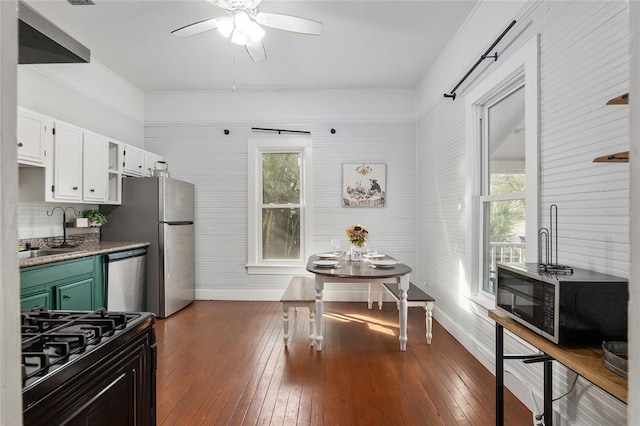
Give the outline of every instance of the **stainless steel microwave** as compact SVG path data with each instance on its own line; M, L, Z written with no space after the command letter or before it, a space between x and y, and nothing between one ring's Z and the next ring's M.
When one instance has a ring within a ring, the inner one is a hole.
M583 345L600 344L604 341L618 340L627 341L628 280L608 275L576 268L572 274L551 273L538 271L538 264L498 264L496 299L496 308L535 332L557 344L572 345Z

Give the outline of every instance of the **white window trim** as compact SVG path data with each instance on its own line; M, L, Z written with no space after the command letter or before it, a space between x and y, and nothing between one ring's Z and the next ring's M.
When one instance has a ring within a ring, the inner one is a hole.
M281 135L274 137L248 138L248 258L246 267L249 274L295 274L306 273L306 260L311 252L311 244L313 228L312 212L313 208L312 195L312 142L311 137L305 137L289 135ZM261 174L261 155L265 152L298 152L302 153L301 188L301 202L302 206L301 223L301 259L293 261L280 260L274 261L268 261L260 260L260 245L262 229L259 212L260 206Z
M479 233L477 229L481 215L482 180L477 178L480 174L481 145L477 143L480 130L477 125L481 107L486 99L510 85L524 74L525 94L525 155L527 160L525 167L527 194L526 200L535 200L534 204L527 201L525 209L527 245L527 262L537 262L537 233L539 226L539 73L539 36L536 35L522 47L494 70L465 96L466 158L469 172L466 184L466 219L467 227L466 238L468 267L465 272L465 278L470 300L488 309L495 309L495 299L482 292L479 287L481 268L479 248Z

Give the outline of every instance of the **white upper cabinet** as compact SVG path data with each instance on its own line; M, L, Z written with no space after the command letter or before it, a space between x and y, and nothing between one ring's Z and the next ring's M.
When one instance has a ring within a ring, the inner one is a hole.
M130 145L124 144L123 149L123 174L129 176L144 176L145 158L145 151L139 148Z
M82 202L82 152L83 130L77 127L61 122L56 122L55 127L53 161L53 186L46 201L57 201Z
M18 108L17 125L17 142L18 146L17 150L18 160L20 164L43 167L45 166L45 158L47 153L47 149L50 149L53 138L53 120L45 116L22 108Z
M83 147L83 155L82 166L83 170L82 189L82 194L83 201L93 203L104 203L107 195L107 183L108 175L107 171L108 163L108 145L109 141L106 137L88 132L84 132Z
M122 182L123 144L114 140L109 140L107 147L107 160L108 164L107 183L107 193L105 203L108 204L121 204L122 196Z
M145 176L152 176L154 170L156 166L156 162L161 161L162 161L162 156L161 156L157 154L145 151L145 165L144 170L145 172Z

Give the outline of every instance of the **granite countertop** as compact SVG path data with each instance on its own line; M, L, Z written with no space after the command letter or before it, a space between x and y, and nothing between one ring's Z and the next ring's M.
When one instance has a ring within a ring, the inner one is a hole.
M125 242L103 241L94 241L92 242L87 242L75 248L77 252L65 252L58 255L44 256L40 257L23 259L19 261L19 268L23 268L74 259L91 256L105 254L132 249L150 246L150 242Z

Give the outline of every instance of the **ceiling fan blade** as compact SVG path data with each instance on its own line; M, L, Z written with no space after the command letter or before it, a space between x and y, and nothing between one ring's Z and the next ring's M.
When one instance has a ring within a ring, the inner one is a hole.
M261 13L256 13L256 22L262 25L282 30L313 35L319 35L322 31L323 27L323 23L304 18L294 16L271 13Z
M171 34L182 37L187 37L199 34L208 31L218 28L218 18L213 18L211 19L205 20L190 24L172 31Z
M246 48L247 51L255 63L256 62L262 61L266 59L266 53L263 44L259 41L257 42L253 42L247 43Z

